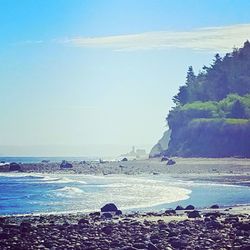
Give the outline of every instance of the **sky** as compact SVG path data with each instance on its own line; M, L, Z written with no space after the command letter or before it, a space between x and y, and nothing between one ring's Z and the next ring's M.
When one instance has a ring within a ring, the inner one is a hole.
M173 104L172 97L177 93L179 86L184 84L188 66L192 65L196 73L205 65L210 65L216 52L223 54L243 45L244 41L250 38L250 0L222 0L218 1L178 0L26 0L0 0L0 155L39 156L112 156L127 152L134 146L149 150L160 138L167 127L165 119Z

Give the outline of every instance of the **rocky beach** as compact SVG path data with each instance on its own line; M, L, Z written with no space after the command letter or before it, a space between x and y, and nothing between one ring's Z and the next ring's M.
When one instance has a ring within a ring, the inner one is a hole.
M236 207L224 209L204 209L199 211L195 210L167 210L161 213L155 212L138 214L134 213L110 217L108 216L100 216L99 212L88 214L77 214L45 215L0 217L0 243L1 249L14 249L18 250L37 249L73 249L106 250L110 249L124 250L149 249L147 250L196 249L242 249L247 250L250 246L250 222L249 207Z
M87 213L60 213L0 216L0 243L1 249L89 249L96 250L115 249L146 249L150 250L167 249L249 249L250 245L250 206L213 207L209 209L190 206L186 208L179 207L175 209L168 209L164 211L140 212L124 212L118 215L106 216L99 212ZM63 167L61 162L18 163L21 173L63 174L67 173L77 175L110 176L114 175L123 176L139 176L144 174L169 176L179 179L248 186L250 182L250 160L231 158L220 159L190 158L174 158L175 164L167 166L166 161L159 159L107 162L87 162L83 161L63 162ZM4 172L9 171L5 165L1 170Z

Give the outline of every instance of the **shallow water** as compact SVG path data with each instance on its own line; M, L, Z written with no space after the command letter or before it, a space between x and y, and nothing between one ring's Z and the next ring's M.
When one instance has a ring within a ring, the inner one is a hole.
M50 175L15 173L9 174L0 174L0 214L20 214L35 213L58 212L77 212L75 211L88 212L98 210L106 203L113 202L117 204L119 208L129 211L139 210L143 211L152 210L159 210L174 206L178 204L184 205L191 204L201 207L205 207L215 203L222 205L247 204L250 203L249 187L244 187L185 181L177 180L163 175L155 176L146 175L138 177L133 176L97 176L75 175L61 175L50 174Z

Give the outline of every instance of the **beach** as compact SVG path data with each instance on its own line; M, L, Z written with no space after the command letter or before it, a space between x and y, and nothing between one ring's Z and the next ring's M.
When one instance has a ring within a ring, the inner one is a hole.
M155 158L153 159L149 159L125 161L104 161L101 163L97 161L71 161L73 168L65 169L61 169L60 166L61 162L29 163L21 163L21 171L29 173L65 173L95 175L110 175L115 174L130 175L151 174L155 175L162 174L166 174L173 177L178 178L194 180L214 181L216 182L250 186L250 159L245 158L173 158L176 164L167 166L165 161L161 162L161 158ZM3 167L1 171L7 171Z
M36 193L35 187L57 187L53 190L45 190L41 192L48 192L49 196L44 197L45 201L54 194L59 200L52 200L57 203L61 198L62 204L69 203L67 209L47 212L34 212L0 216L0 243L1 249L99 249L121 249L125 250L142 249L154 250L173 249L248 249L250 245L250 214L249 195L250 171L250 159L240 159L232 158L216 159L194 158L172 158L177 164L169 165L159 159L103 162L91 161L71 161L72 168L60 168L60 162L22 163L20 172L6 172L2 169L2 175L6 176L19 185L23 182L27 185L35 185L33 190L38 197L40 193ZM110 198L109 203L114 200L132 208L134 203L135 209L126 209L119 207L122 211L122 215L116 215L111 218L103 217L100 211L101 205L95 207L94 211L81 210L81 206L77 207L78 203L84 203L82 196L88 198L90 202L100 199L98 205ZM104 192L99 193L94 189L95 196L85 196L85 186L89 192L94 183L99 187L105 186ZM216 197L218 195L218 206L211 210L209 197ZM185 210L185 206L179 210L175 210L177 204L191 204L195 206L190 210ZM237 198L240 194L244 198L242 202L248 204L237 204ZM226 197L233 197L228 206ZM20 198L21 205L25 203L25 198ZM149 204L147 209L142 208ZM169 204L163 203L168 200Z
M169 250L176 249L249 249L250 243L249 205L244 207L237 207L230 209L208 209L195 212L196 218L188 218L188 212L190 217L191 211L170 211L168 210L162 213L137 213L118 216L111 219L105 219L100 217L100 213L84 214L48 215L4 217L0 218L0 241L1 249L65 249L82 249L103 250L114 249L127 250L146 249L150 250L165 249Z

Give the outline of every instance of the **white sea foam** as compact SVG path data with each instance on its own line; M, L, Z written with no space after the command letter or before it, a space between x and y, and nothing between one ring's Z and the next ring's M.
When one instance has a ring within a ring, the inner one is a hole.
M57 196L66 197L74 197L79 196L85 193L84 192L84 191L77 187L65 186L65 187L54 190L53 189L53 193Z

